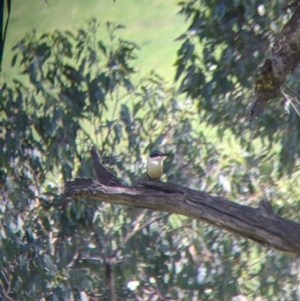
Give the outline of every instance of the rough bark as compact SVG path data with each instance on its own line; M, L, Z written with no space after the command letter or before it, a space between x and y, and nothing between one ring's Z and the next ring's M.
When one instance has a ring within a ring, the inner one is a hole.
M285 26L275 42L272 51L272 56L265 60L264 64L260 70L259 77L256 83L255 90L256 100L254 105L251 110L250 114L252 119L259 115L265 108L270 100L277 98L280 94L282 84L288 75L292 73L299 64L300 60L300 10L299 1L287 1L285 7L285 8L297 6L296 10L291 18Z
M77 179L66 183L64 196L72 198L78 197L105 202L113 204L121 205L179 214L195 219L199 220L230 232L255 241L261 244L283 251L289 252L300 255L300 224L294 222L280 217L273 212L271 205L268 201L262 201L258 208L253 208L238 204L221 197L214 196L177 185L156 181L140 180L135 187L122 186L119 181L116 181L114 176L103 167L99 161L99 156L95 154L97 150L93 149L92 153L98 181L94 181L90 179Z

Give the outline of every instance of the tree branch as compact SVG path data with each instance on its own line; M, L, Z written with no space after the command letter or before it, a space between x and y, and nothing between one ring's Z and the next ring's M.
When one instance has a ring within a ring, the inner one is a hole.
M265 62L260 71L259 77L256 82L255 93L257 99L250 113L252 119L259 115L265 108L270 100L280 96L280 89L286 77L293 72L300 62L300 10L299 1L286 1L285 9L290 6L288 5L294 6L298 5L292 17L285 26L275 42L272 50L272 54L271 58L265 60Z
M91 150L92 160L93 158L94 170L96 175L99 182L106 185L111 186L122 186L120 181L110 172L105 168L104 168L100 162L100 156L98 152L94 146Z
M103 178L98 176L99 183L90 179L76 179L67 183L65 187L64 196L75 198L77 197L101 201L113 204L136 207L137 208L145 208L156 211L161 211L183 215L209 224L228 231L267 246L283 251L300 254L300 224L280 217L273 212L271 205L268 201L262 201L258 208L253 208L235 203L221 197L214 196L177 185L168 183L145 180L140 180L137 186L133 187L123 186L108 186L100 180ZM98 162L102 167L100 168L106 169Z

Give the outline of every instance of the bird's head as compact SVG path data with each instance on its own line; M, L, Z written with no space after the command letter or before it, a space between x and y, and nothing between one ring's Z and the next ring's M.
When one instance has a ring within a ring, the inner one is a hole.
M162 157L166 157L170 155L157 150L153 150L150 154L150 158Z

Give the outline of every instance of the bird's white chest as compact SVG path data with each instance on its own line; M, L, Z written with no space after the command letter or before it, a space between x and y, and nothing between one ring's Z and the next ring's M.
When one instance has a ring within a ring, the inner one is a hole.
M158 179L162 176L163 170L163 158L161 157L155 157L153 158L149 158L147 162L147 173L150 178L154 179Z

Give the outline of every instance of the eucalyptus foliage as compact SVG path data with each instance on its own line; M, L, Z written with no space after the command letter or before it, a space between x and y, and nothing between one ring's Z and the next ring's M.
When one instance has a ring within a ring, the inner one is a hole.
M270 55L272 44L291 14L282 11L285 1L232 1L228 0L220 1L210 1L189 0L179 2L180 14L185 17L189 25L186 33L179 37L180 46L177 55L175 80L180 84L180 91L198 102L198 110L205 121L219 129L219 138L223 136L225 130L229 128L243 146L250 146L252 141L245 138L245 133L253 128L252 137L266 137L271 150L274 142L281 143L280 173L291 172L298 169L299 145L299 133L294 129L299 128L300 120L292 108L286 108L283 99L276 99L262 118L249 125L249 117L250 109L254 101L254 86L259 65ZM288 83L298 90L299 71L298 70L288 79Z
M298 300L299 263L291 256L264 248L256 243L226 234L221 230L179 216L115 206L83 200L68 200L61 196L63 186L66 181L78 176L95 177L89 152L93 144L97 146L103 163L125 184L134 185L136 179L144 173L146 154L156 147L173 154L166 162L165 180L211 193L222 195L247 205L255 206L262 197L274 198L275 211L283 216L296 219L295 213L299 208L299 190L295 182L299 175L292 167L298 164L298 137L296 129L289 135L284 134L297 126L299 121L292 112L289 117L282 117L282 107L278 104L256 123L257 128L250 132L244 114L250 100L252 79L259 61L266 55L268 46L267 40L273 37L271 22L278 24L280 2L272 1L263 15L257 11L260 3L253 1L185 1L180 4L181 12L191 24L188 32L181 36L176 65L179 90L154 73L142 79L134 70L134 60L139 51L137 45L121 38L123 26L109 22L101 26L94 20L76 31L56 31L38 36L34 33L29 34L14 47L11 64L21 72L19 79L4 80L1 90L0 182L1 186L0 219L0 293L5 300L115 300L244 300ZM106 37L100 40L97 34L106 31ZM290 174L286 176L285 165ZM253 136L260 137L253 142Z

